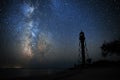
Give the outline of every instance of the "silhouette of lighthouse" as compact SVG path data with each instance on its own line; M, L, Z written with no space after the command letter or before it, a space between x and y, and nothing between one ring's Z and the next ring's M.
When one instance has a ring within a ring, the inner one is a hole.
M85 63L85 36L83 31L82 30L79 34L79 38L80 42L79 43L79 47L81 48L82 60L82 64L84 67Z

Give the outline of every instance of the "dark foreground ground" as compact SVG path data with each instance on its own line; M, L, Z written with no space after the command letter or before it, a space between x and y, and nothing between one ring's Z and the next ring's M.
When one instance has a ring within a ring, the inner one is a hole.
M57 70L56 71L50 70L41 70L35 69L31 70L23 69L4 69L0 70L0 80L120 80L120 66L118 65L114 65L110 66L112 65L104 66L104 67L99 65L97 66L93 65L89 65L84 68L78 67L70 69L64 70L65 71Z

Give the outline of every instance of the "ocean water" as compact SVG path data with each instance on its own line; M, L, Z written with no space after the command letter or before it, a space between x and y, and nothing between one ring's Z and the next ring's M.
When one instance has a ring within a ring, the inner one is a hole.
M0 69L0 78L10 78L23 77L36 76L40 76L38 77L48 75L50 75L64 70L62 69Z

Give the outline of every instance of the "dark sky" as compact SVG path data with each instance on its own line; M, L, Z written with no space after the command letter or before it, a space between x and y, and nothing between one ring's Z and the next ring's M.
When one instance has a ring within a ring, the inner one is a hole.
M98 60L101 59L101 51L100 47L104 41L111 41L115 39L120 39L120 1L118 0L4 0L0 0L0 66L3 67L54 67L69 67L73 65L77 62L78 58L79 38L79 34L81 30L84 31L86 38L86 42L89 56L94 60Z

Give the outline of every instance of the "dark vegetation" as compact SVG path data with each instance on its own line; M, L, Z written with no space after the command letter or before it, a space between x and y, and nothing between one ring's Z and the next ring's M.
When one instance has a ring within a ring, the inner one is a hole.
M112 55L117 54L115 55L120 56L120 40L115 40L111 42L104 42L102 46L101 47L102 52L102 56L105 57L109 55L111 56Z

